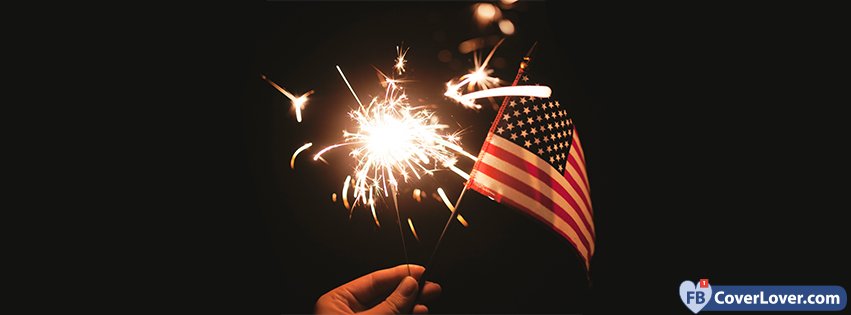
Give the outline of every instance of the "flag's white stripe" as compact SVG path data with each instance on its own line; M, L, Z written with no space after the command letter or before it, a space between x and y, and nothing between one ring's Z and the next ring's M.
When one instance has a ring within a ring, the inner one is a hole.
M564 187L576 204L580 206L582 214L572 206L568 202L562 195L549 186L551 185L543 181L523 170L486 152L485 151L480 162L495 168L521 182L525 183L545 196L549 197L553 202L562 208L564 212L570 216L579 228L580 231L588 242L592 253L595 247L593 240L594 239L579 216L580 215L585 216L593 232L594 226L593 221L588 210L584 208L584 204L572 187ZM556 211L554 208L549 211Z
M571 240L580 254L587 262L588 258L588 251L576 232L568 223L563 220L550 210L537 201L514 189L507 185L505 185L482 172L477 172L475 180L479 185L485 186L492 190L496 193L510 199L515 202L524 206L538 216L542 218L552 218L549 222L557 229L565 233Z
M595 230L591 214L582 200L578 196L572 185L566 180L562 174L548 163L533 153L521 147L498 135L494 135L491 139L490 143L499 147L506 151L514 153L514 155L533 165L557 181L557 183L566 189L577 202L579 204L585 218L587 218L593 232ZM585 189L583 182L578 177L573 176L579 187L584 191L581 192L585 195L586 199L590 197ZM567 169L572 170L572 168L569 164ZM520 179L525 182L525 179Z

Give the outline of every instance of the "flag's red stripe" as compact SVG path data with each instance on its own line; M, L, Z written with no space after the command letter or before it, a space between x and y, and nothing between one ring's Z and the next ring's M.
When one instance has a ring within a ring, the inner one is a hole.
M571 185L576 191L582 200L589 212L589 215L593 215L593 208L591 205L589 200L590 196L587 196L583 191L579 189L579 185L572 176L568 172L570 168L574 169L581 179L583 177L582 172L577 166L573 165L569 165L565 170L563 174L565 178ZM572 155L568 155L568 159L569 163L576 161ZM592 239L596 240L596 234L592 229ZM588 184L584 180L583 183Z
M548 174L540 169L536 166L509 152L495 145L491 145L486 148L486 152L525 171L537 178L546 183L554 183L551 187L561 195L569 204L575 208L578 215L589 232L593 235L594 231L587 219L584 215L579 206L562 185L557 182ZM565 176L564 177L582 199L584 195L577 184L570 176ZM587 200L583 199L587 208L589 207ZM590 213L590 208L588 208Z
M546 208L551 210L555 214L567 223L577 234L586 249L590 251L591 245L579 228L579 227L572 217L560 206L547 196L540 191L517 179L503 172L492 166L483 162L479 164L479 171L496 180L537 201ZM545 181L544 183L551 187L559 185L554 179L549 182ZM591 235L591 229L587 229ZM581 213L578 217L582 218Z
M502 203L505 203L520 209L542 222L571 243L572 246L576 249L575 252L585 261L587 271L589 264L589 258L579 250L577 244L563 231L550 224L547 220L539 216L532 210L523 205L497 193L494 192L488 188L478 186L481 185L475 182L470 186L478 191L482 188L486 191L479 191L486 194L492 194L494 198ZM581 233L577 233L578 236Z

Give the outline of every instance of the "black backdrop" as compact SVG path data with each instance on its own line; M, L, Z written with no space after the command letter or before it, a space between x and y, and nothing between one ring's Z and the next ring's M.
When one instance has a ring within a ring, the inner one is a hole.
M842 117L833 110L848 105L833 98L841 86L835 79L838 23L829 8L758 6L576 6L540 1L515 12L519 31L496 53L506 61L496 74L511 78L517 60L535 39L540 41L541 72L572 111L586 147L598 236L589 289L570 246L527 217L472 193L462 207L472 227L453 226L432 271L435 280L443 284L444 296L430 307L434 313L549 313L641 310L686 313L676 293L680 281L707 278L715 284L848 284L846 242L841 239L845 165ZM394 56L394 45L402 41L411 48L409 64L415 90L452 110L446 120L472 126L464 136L477 146L494 111L466 112L439 97L441 84L469 65L469 56L458 55L455 44L474 35L468 2L405 3L276 2L230 7L200 6L188 11L158 10L134 28L133 37L143 42L132 57L147 67L144 80L156 90L148 108L158 120L143 132L157 166L139 198L149 205L155 225L141 229L130 249L138 252L140 265L122 269L117 278L139 276L141 284L126 294L140 300L119 308L166 303L160 310L201 310L268 313L308 313L319 294L358 275L403 262L390 211L381 212L382 227L376 230L366 209L356 210L350 221L343 207L329 200L347 171L343 165L330 167L298 159L295 171L288 168L290 153L304 142L330 143L338 136L351 100L333 66L339 63L362 95L379 91L371 65L386 69ZM402 201L403 211L415 218L423 242L408 241L413 262L424 262L447 212L432 200L418 209L410 199ZM318 90L298 125L282 96L259 79L261 72L294 91ZM435 58L440 49L450 49L463 67L455 69ZM343 154L328 156L344 162ZM458 186L446 188L457 196Z

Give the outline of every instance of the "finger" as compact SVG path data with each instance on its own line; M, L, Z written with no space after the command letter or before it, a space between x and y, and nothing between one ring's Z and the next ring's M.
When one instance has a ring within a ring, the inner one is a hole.
M423 290L420 296L420 300L417 302L423 303L432 301L439 297L442 291L442 289L440 285L436 283L427 281L423 288Z
M370 304L370 302L386 296L395 288L397 287L404 277L408 276L408 266L410 266L410 271L412 276L417 279L422 276L425 268L418 265L401 265L381 270L368 274L352 281L334 290L345 290L351 293L356 299L364 304Z
M420 304L419 304L415 306L412 313L415 314L428 314L428 307L424 305Z
M382 270L372 273L372 281L375 292L389 292L395 288L404 277L409 276L409 269L410 271L410 275L415 279L419 279L426 269L422 266L410 264L412 265L400 265L395 267Z
M414 278L406 276L392 293L383 301L374 307L363 313L368 314L401 314L410 312L417 297L418 285L417 281Z

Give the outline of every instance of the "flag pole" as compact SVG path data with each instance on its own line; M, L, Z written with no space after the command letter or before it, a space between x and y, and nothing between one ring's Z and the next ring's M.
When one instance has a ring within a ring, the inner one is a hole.
M459 214L459 206L474 177L474 173L471 173L455 203L450 215L439 237L432 253L425 266L425 270L419 282L419 293L421 296L427 278L426 276L429 272L430 268L443 240L446 233L452 221L456 219ZM524 57L520 64L518 72L511 86L516 86L523 75L531 60L531 56L537 44L537 40ZM500 117L504 111L510 97L506 96L503 101L498 112L489 130L487 138L485 139L484 146L488 145L490 138L499 122ZM482 152L486 152L483 147L473 167L473 172L475 172L476 167L481 159Z

